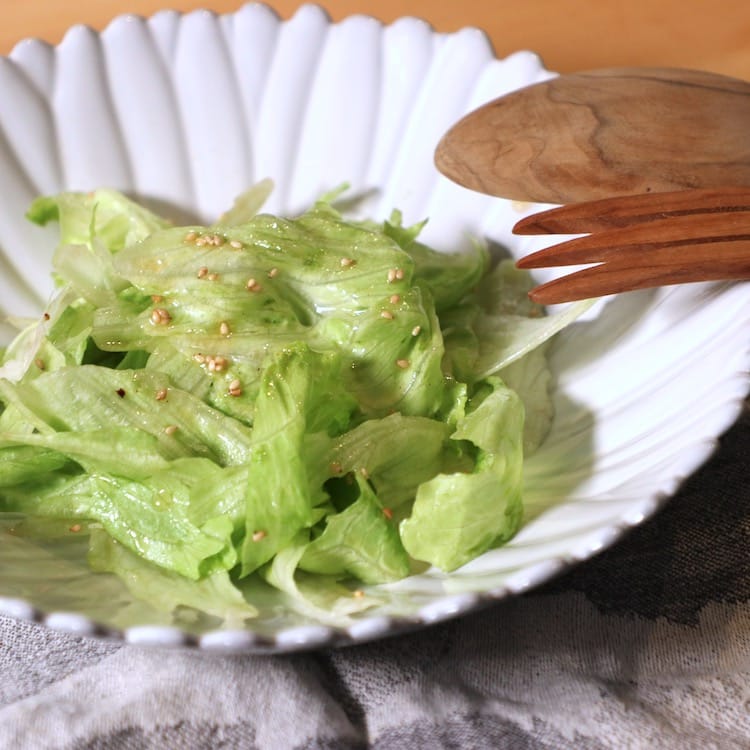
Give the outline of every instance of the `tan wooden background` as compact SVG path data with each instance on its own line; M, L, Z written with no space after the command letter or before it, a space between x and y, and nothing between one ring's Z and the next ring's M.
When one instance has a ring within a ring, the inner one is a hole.
M615 65L669 65L700 68L750 79L750 0L359 0L329 0L320 3L335 20L354 13L367 13L387 22L405 14L424 18L440 31L451 31L466 26L479 26L489 34L500 56L521 49L531 49L539 53L550 70L567 71ZM126 12L147 15L165 7L186 11L200 7L229 12L241 6L241 0L73 0L0 0L0 53L8 53L18 41L33 36L56 44L70 25L84 23L100 29L116 16ZM283 17L289 17L301 3L293 0L269 0L269 4Z

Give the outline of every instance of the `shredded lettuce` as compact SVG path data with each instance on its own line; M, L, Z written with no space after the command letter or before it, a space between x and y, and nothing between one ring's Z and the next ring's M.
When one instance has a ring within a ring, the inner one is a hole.
M58 222L61 236L52 267L59 287L42 320L30 322L0 356L0 511L41 519L87 531L91 569L119 576L133 596L178 619L199 611L232 627L257 614L251 598L268 585L282 592L292 609L317 621L340 622L377 603L377 585L402 579L421 564L452 570L513 536L522 522L522 459L542 443L553 417L545 344L588 306L586 302L549 316L528 300L529 279L509 262L493 263L481 242L465 254L441 255L418 241L422 224L405 227L397 211L386 222L348 221L332 206L335 191L295 219L258 213L271 185L266 180L241 197L212 227L175 226L119 193L108 189L38 198L28 212L32 222Z

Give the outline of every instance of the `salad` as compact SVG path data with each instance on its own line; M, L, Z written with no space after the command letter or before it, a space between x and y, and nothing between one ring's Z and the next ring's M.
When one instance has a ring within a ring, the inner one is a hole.
M447 256L419 242L420 225L404 226L397 211L385 222L346 220L335 207L337 192L323 197L301 216L286 218L257 213L270 186L264 182L244 195L212 226L177 227L116 191L67 193L36 199L27 216L40 225L57 222L61 239L52 263L58 288L41 319L26 323L0 359L0 511L26 518L27 532L88 535L88 563L96 571L118 575L134 596L161 610L196 609L235 624L256 614L252 596L270 586L282 590L291 608L328 622L377 604L377 587L432 565L449 572L512 537L522 523L522 460L542 442L552 417L545 342L585 308L586 302L549 316L528 300L529 278L509 261L494 262L480 242L470 252Z

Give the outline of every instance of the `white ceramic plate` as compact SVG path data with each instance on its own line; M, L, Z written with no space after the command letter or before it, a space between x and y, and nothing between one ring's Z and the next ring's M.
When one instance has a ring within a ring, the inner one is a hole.
M538 247L539 239L512 237L514 221L535 208L476 195L447 182L433 168L432 153L441 134L465 112L510 90L551 76L533 53L521 52L498 61L481 31L471 29L440 35L419 19L404 18L387 27L361 15L333 25L318 7L306 6L284 23L266 6L254 4L229 15L160 13L149 19L122 16L100 34L82 27L72 29L57 48L26 40L0 63L0 247L0 308L15 315L38 316L51 289L49 266L56 233L32 226L23 217L33 197L66 189L118 188L155 205L209 222L254 181L271 176L278 185L267 208L275 212L297 212L322 192L345 181L367 198L360 212L380 218L399 206L408 222L430 218L424 239L441 249L459 249L473 233L506 246L518 256ZM138 643L252 651L287 650L361 641L451 617L525 590L613 543L626 529L645 520L712 451L718 437L735 419L748 388L750 297L747 286L712 284L637 293L598 303L592 315L562 333L553 351L557 417L547 442L526 464L526 523L514 540L449 575L434 570L379 589L385 604L358 617L346 629L305 621L286 608L280 596L261 605L262 615L245 630L182 629L136 605L115 578L88 572L80 543L42 549L0 530L0 613L34 619L55 628L119 638Z

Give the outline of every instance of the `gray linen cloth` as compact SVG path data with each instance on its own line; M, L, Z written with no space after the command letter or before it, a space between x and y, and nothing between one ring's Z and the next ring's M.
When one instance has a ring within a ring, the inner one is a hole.
M27 623L0 618L0 748L26 749L202 748L380 748L384 749L495 748L548 749L651 748L750 749L750 414L747 409L711 459L661 512L608 551L536 591L430 629L348 649L279 656L215 656L186 651L157 651L67 636Z

